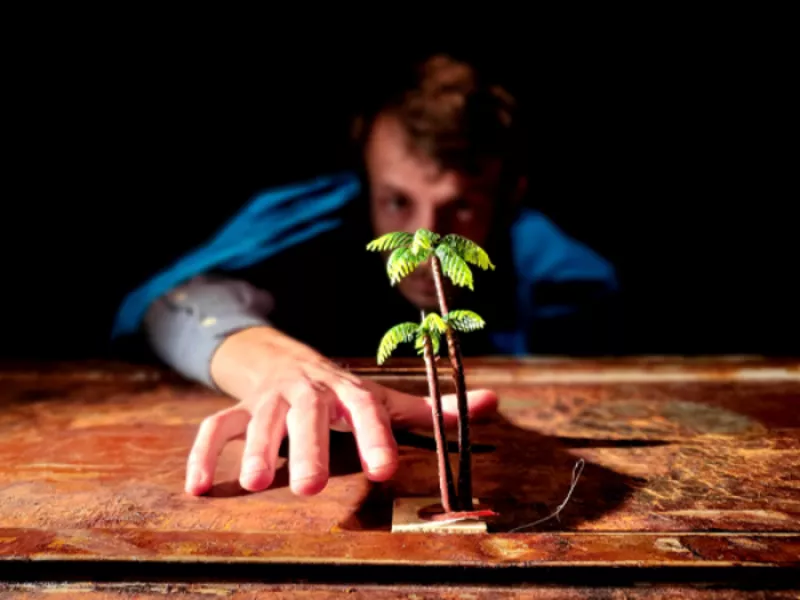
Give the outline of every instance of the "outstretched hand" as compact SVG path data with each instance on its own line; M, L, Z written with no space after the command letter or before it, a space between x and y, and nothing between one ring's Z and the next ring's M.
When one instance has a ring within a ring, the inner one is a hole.
M398 468L398 451L392 429L432 428L431 399L400 392L354 376L305 346L269 328L255 328L232 335L218 350L212 364L212 374L219 387L239 400L238 404L207 417L202 423L189 456L186 479L186 493L201 495L211 488L218 458L225 445L233 439L245 437L239 482L244 489L254 492L268 488L274 480L279 449L285 436L290 439L289 468L291 489L298 495L316 495L325 487L329 478L329 437L332 424L345 423L355 436L363 470L372 481L383 481L392 477ZM470 419L479 419L495 412L497 404L496 395L487 389L468 393ZM446 427L457 424L456 396L446 394L442 399Z

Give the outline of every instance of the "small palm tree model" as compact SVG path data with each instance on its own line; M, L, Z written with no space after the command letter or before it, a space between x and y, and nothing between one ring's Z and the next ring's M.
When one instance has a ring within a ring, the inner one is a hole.
M435 313L424 315L421 324L405 323L395 326L386 333L379 347L378 361L381 365L400 343L414 341L419 354L424 354L433 406L443 504L446 513L456 508L461 511L473 511L471 467L471 451L466 386L460 346L456 332L472 332L485 326L484 320L474 312L466 310L449 310L444 291L444 275L456 285L474 290L473 276L469 263L485 270L495 268L485 251L469 239L455 234L441 235L420 228L416 233L396 232L386 234L367 244L367 251L391 252L386 267L391 284L395 285L430 258L441 316ZM442 333L446 337L449 357L452 365L457 399L459 430L459 470L457 495L453 498L451 474L446 452L441 402L434 359L438 354Z
M430 395L433 401L432 406L435 436L437 448L439 480L441 500L445 513L453 513L456 496L451 468L447 456L441 396L435 362L438 357L443 320L435 313L431 313L426 316L423 310L421 323L405 322L392 327L381 340L378 352L378 364L383 364L400 343L414 342L416 349L424 358Z

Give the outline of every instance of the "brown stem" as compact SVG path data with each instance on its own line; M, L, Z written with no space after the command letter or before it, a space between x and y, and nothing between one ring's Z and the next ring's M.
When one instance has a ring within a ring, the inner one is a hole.
M424 357L430 394L432 399L434 423L434 432L437 446L438 466L441 499L445 514L453 511L452 499L456 499L452 473L447 453L441 397L433 353L431 338L425 334L424 339Z
M453 379L456 391L459 427L459 463L458 486L458 500L461 510L471 511L473 506L471 467L471 451L467 397L465 379L459 343L454 330L448 326L447 333L448 353L453 369ZM442 268L438 257L434 254L431 259L436 290L441 313L443 317L447 315L449 311L444 291Z
M453 380L455 385L458 403L459 431L459 458L458 491L459 505L462 510L469 511L473 510L473 503L471 469L471 450L468 408L465 379L458 340L454 331L447 329L448 352L453 368Z

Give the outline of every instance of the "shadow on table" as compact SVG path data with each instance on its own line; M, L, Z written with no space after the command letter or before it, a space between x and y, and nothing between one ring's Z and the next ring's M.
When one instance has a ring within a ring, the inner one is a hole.
M517 426L498 414L489 422L472 426L473 450L473 493L501 515L490 522L490 532L507 532L550 516L565 499L570 490L578 458L569 452L572 447L618 447L663 445L661 441L598 440L584 440L546 436ZM396 436L401 452L401 466L391 482L374 485L360 507L340 526L347 530L391 530L392 504L395 497L439 497L436 451L434 436L413 432L398 432ZM595 520L619 507L634 490L644 484L645 480L624 475L586 461L569 500L558 516L521 531L536 532L575 529L580 523ZM457 445L448 433L448 449L455 475L457 471Z
M355 440L352 434L330 431L330 478L363 472L359 457ZM282 463L276 471L274 480L268 489L272 490L289 487L290 483L288 462L289 450L288 438L284 438L279 451L279 457ZM231 479L216 483L206 495L208 497L229 498L249 495L254 493L242 488L237 479ZM228 456L239 458L242 451L231 447L230 441L225 451ZM235 468L220 466L216 471L239 473L238 462ZM234 445L237 441L243 448L243 440L234 440Z
M504 532L536 522L552 514L569 494L578 457L569 452L572 447L622 447L664 444L658 441L592 440L551 437L517 426L498 414L486 423L475 423L472 428L473 450L473 485L475 496L488 503L501 515L490 522L490 531ZM413 431L399 431L395 433L400 453L400 467L390 482L370 484L368 492L358 509L339 525L345 531L390 531L393 502L396 497L439 497L437 462L435 440L431 434ZM568 502L559 515L523 531L534 532L573 529L583 522L595 520L621 505L632 491L644 484L644 480L624 475L586 461ZM359 473L362 469L355 440L352 434L331 431L331 478ZM235 480L226 480L214 485L207 495L211 497L236 497L251 494ZM283 462L270 489L289 487L288 460ZM455 476L457 472L457 444L454 432L448 432L448 451ZM288 458L288 443L285 439L278 455ZM241 454L233 450L230 455Z

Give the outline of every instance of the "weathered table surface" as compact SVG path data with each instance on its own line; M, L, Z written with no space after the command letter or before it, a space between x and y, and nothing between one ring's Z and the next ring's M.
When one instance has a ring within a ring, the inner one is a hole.
M351 434L333 434L332 480L319 496L299 499L289 491L285 464L270 490L247 494L236 484L240 441L224 451L212 493L199 499L183 493L184 462L200 420L232 401L152 367L113 364L5 365L0 378L0 592L28 598L210 597L250 598L267 591L304 598L329 598L347 590L353 598L458 596L468 592L475 597L648 597L656 592L686 598L765 597L800 598L800 361L733 358L682 360L663 358L598 361L481 359L466 361L469 388L490 387L501 396L500 414L489 423L473 426L475 493L501 513L486 535L390 533L392 497L438 494L433 437L426 432L398 433L402 465L392 482L372 485L361 472ZM377 369L371 360L340 361L362 375L406 391L426 393L425 375L419 363L399 360ZM549 515L565 498L576 462L583 457L586 467L560 517L515 534L509 530ZM444 391L450 391L449 372L443 372Z

